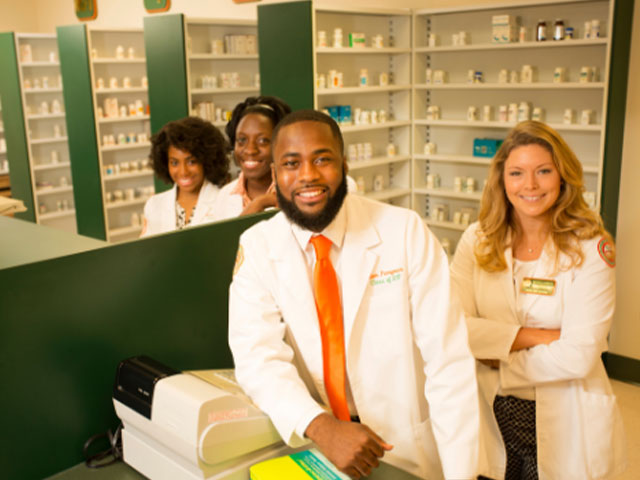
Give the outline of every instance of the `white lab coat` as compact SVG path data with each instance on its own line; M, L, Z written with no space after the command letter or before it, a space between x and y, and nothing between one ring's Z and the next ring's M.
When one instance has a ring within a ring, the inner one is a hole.
M500 359L500 369L494 369L477 362L477 373L480 389L482 421L490 469L485 475L495 478L504 478L505 460L504 445L492 409L494 398L499 388L531 387L535 388L538 467L539 480L578 480L607 478L625 470L626 448L621 416L601 359L601 353L607 349L606 341L615 306L615 270L602 259L597 249L599 238L582 241L581 245L585 258L581 267L559 272L554 276L554 259L548 250L553 248L551 241L546 245L537 265L533 278L556 279L555 293L549 296L525 294L521 318L517 314L512 269L512 253L509 247L505 251L508 270L491 274L477 266L473 252L478 223L469 227L458 244L451 268L453 284L460 296L466 314L472 352L477 359ZM550 344L508 353L520 326L555 329L561 329L561 339Z
M164 233L176 230L176 209L175 205L177 192L177 187L175 184L170 190L154 195L147 200L144 209L144 216L146 220L146 229L142 232L141 237ZM212 222L217 220L214 207L220 189L205 179L200 191L192 219L188 226L194 226Z
M239 179L236 178L221 188L216 201L215 210L216 218L221 219L219 220L237 217L242 213L243 208L243 200L242 195L236 193L232 193L236 187Z
M384 460L424 478L439 479L445 474L448 479L475 478L479 424L477 391L473 359L469 350L463 317L458 304L450 304L450 284L447 260L440 245L415 212L348 194L342 208L346 210L346 231L340 253L347 372L355 404L361 420L395 448L385 454ZM296 434L296 426L324 411L318 404L318 389L324 389L322 351L316 309L306 260L285 215L281 212L268 220L259 223L242 234L235 274L230 289L230 312L229 339L235 362L237 380L257 405L270 416L283 439L292 446L306 442ZM400 274L393 282L393 271Z

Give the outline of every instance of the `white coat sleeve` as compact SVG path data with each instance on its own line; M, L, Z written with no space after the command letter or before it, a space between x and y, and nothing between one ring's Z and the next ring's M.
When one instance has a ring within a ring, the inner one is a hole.
M268 279L260 273L268 269L268 263L258 257L265 254L256 238L248 239L245 233L240 239L239 258L245 258L236 262L236 270L230 288L229 319L229 343L234 359L236 377L240 385L256 405L268 415L284 441L294 448L309 442L296 433L296 427L310 421L325 410L312 398L293 363L294 351L285 341L285 324L281 319L281 313L269 289Z
M156 233L158 221L157 206L157 197L154 195L148 199L145 203L143 214L143 229L141 233L140 238L147 237Z
M615 269L609 266L599 255L596 241L585 242L585 257L583 265L575 270L574 278L567 293L562 318L560 339L548 345L539 345L530 349L513 352L507 362L500 362L500 380L503 388L516 388L564 380L584 378L600 360L600 355L606 348L606 340L612 319L615 305Z
M430 419L445 477L449 479L459 479L476 478L478 463L479 431L479 409L477 385L475 374L475 362L469 349L464 318L458 301L451 296L451 285L447 257L435 237L424 225L417 215L409 225L406 233L409 270L409 286L411 294L412 322L416 343L422 356L426 378L425 394L429 405Z
M476 293L474 283L474 271L477 267L474 252L474 246L476 238L476 225L472 225L465 232L459 242L450 268L454 292L460 299L465 316L468 331L470 348L475 358L480 359L492 359L507 360L514 340L520 327L516 324L479 317L476 301Z

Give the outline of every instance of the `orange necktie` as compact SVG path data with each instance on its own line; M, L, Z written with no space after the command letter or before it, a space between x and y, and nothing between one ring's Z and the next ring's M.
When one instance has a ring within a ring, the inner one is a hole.
M346 421L350 421L350 415L346 398L345 381L346 377L344 337L342 311L337 280L329 255L332 241L325 237L320 235L311 238L310 241L313 245L316 253L316 261L314 269L314 292L321 333L323 358L323 369L325 388L332 410L336 418Z

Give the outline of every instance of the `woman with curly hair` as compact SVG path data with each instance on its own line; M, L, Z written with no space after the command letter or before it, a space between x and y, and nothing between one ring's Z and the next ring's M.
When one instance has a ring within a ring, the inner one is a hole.
M196 117L188 117L167 123L153 138L150 159L153 169L157 177L174 186L170 190L153 196L147 202L144 209L144 225L141 237L172 231L217 220L215 213L214 206L221 187L229 180L229 161L227 157L227 143L222 133L209 122Z
M282 118L291 112L291 108L279 98L267 96L249 97L235 107L230 120L226 126L226 130L234 160L241 170L239 177L221 189L216 209L220 218L228 218L260 212L267 208L276 206L276 196L272 176L271 137L273 129Z
M615 251L611 237L604 229L600 216L589 208L583 197L584 189L582 166L572 151L556 131L541 122L527 121L519 124L510 132L492 162L482 198L478 222L469 227L460 240L451 266L452 278L466 314L471 350L476 358L487 463L481 473L494 479L600 479L615 475L625 468L625 445L620 414L600 355L607 349L607 337L615 306Z

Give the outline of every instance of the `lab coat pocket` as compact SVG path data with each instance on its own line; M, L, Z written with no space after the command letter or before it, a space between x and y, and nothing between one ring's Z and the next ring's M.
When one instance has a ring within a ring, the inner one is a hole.
M584 427L584 439L587 464L591 477L595 479L605 478L613 474L624 466L626 459L625 439L621 415L614 395L610 395L581 391L580 396L580 401L582 412L582 420Z
M407 427L396 430L390 438L384 438L395 446L393 449L385 453L384 461L403 469L418 474L418 472L429 472L429 479L439 479L443 476L434 476L436 472L442 472L442 468L439 461L439 457L432 431L431 423L428 419L420 423Z
M392 358L404 356L403 346L411 345L409 323L408 304L405 294L395 286L390 286L388 290L372 292L367 302L361 303L361 310L359 314L361 318L366 318L367 322L363 322L359 325L363 330L362 345L366 345L372 356L383 356L388 362Z

